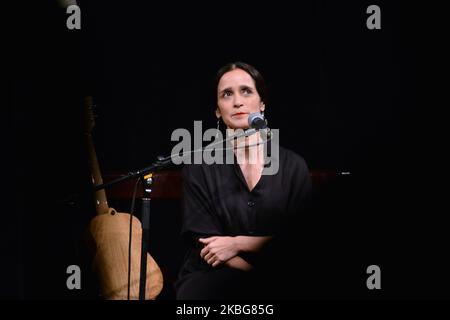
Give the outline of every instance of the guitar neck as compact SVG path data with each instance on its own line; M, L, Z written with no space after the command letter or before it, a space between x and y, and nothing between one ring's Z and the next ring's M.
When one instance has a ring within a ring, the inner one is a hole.
M103 184L103 182L98 162L91 135L87 134L85 138L87 147L88 148L89 166L91 174L93 186L97 186ZM97 214L104 214L109 212L109 206L107 200L106 193L104 189L102 189L95 192L94 197L96 210Z
M85 144L87 148L89 169L90 169L92 180L93 185L96 186L103 184L103 181L93 141L92 136L90 131L85 133ZM107 199L105 190L102 189L95 192L94 197L96 211L97 215L105 214L109 212L109 207ZM86 97L85 102L85 109L86 115L91 112L90 108L92 105L92 97Z

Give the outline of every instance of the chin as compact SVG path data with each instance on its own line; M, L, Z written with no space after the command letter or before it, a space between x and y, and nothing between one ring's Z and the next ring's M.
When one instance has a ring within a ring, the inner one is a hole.
M243 121L234 121L227 125L228 128L236 130L237 129L241 129L245 130L249 128L249 126L247 120Z

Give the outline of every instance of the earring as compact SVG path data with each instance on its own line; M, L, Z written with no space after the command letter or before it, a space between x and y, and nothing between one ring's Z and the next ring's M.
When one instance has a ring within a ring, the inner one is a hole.
M261 106L261 114L263 117L264 119L264 115L265 105L262 101L260 108Z
M264 120L266 124L267 125L268 125L268 121L266 117L265 116L264 111L262 111L261 114L262 115Z

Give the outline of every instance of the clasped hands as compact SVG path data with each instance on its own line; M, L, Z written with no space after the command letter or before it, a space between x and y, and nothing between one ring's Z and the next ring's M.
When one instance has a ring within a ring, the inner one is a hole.
M205 260L210 266L215 267L222 265L224 265L230 268L238 269L244 271L249 271L253 269L252 265L238 255L241 251L242 241L246 239L240 236L235 237L227 236L215 236L211 237L198 239L204 246L200 254L201 258Z
M227 236L213 236L206 238L200 238L199 242L204 245L204 246L200 253L201 258L206 262L213 267L220 265L237 256L239 252L237 243L235 237Z
M241 236L215 236L204 238L200 238L198 241L204 246L200 253L201 258L211 266L216 267L223 264L229 267L247 271L248 271L254 267L238 255L242 252L259 252L265 245L268 242L272 239L272 236Z

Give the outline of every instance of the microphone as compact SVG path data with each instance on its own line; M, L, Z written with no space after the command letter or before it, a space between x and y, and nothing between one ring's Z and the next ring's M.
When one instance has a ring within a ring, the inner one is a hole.
M248 121L249 126L254 129L258 130L265 129L267 128L267 124L262 114L258 112L253 113L249 114Z

